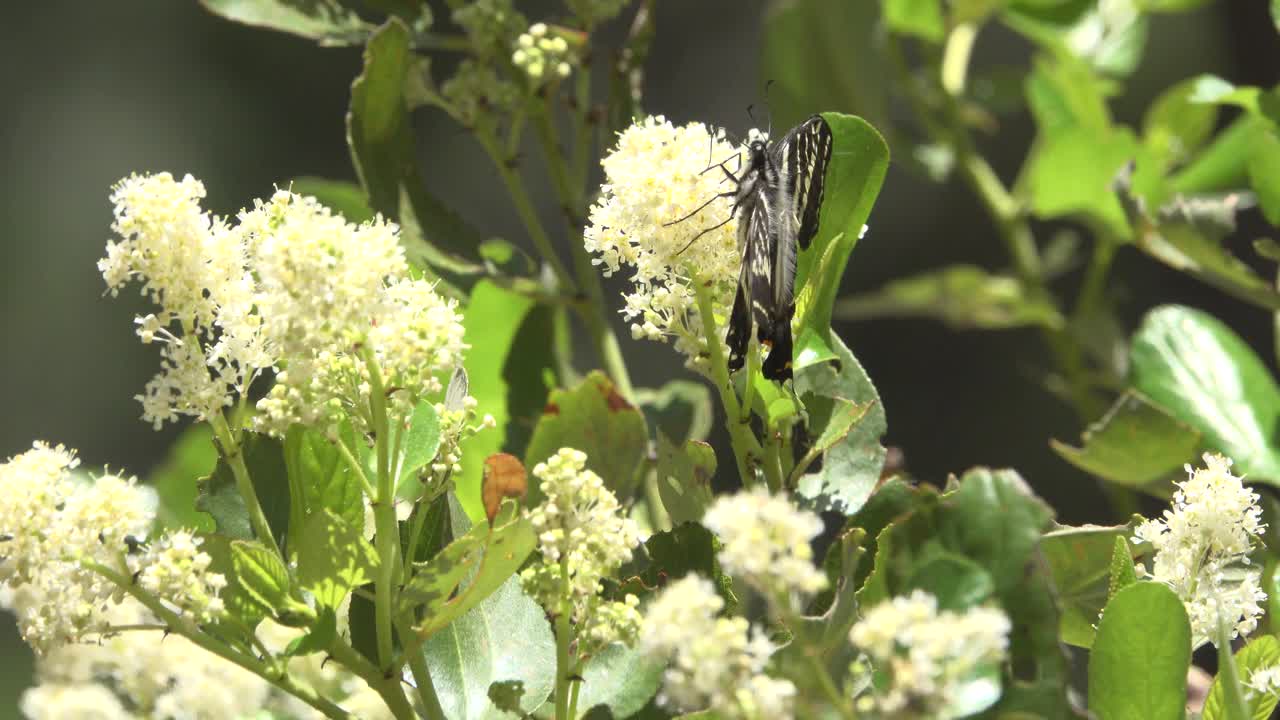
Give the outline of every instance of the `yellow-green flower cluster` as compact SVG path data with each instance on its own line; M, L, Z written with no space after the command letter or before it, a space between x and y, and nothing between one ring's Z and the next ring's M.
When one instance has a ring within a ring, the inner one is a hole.
M546 23L536 23L517 38L517 46L512 55L512 63L521 70L537 85L552 77L565 78L572 73L571 58L568 44L564 37L550 33Z
M638 599L632 594L619 601L608 601L602 595L604 588L602 580L631 558L633 549L639 542L638 528L632 520L624 516L616 498L596 473L586 469L586 454L574 449L563 448L546 461L535 466L533 472L546 499L527 514L538 536L541 561L521 572L523 588L553 614L568 612L576 630L579 656L588 656L611 642L633 643L639 624Z

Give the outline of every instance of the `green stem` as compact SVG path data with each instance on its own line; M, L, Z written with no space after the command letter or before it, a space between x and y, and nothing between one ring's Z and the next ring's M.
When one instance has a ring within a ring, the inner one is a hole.
M396 718L411 720L418 718L404 692L398 674L394 673L389 675L380 670L340 637L335 639L328 649L330 655L340 664L363 680L378 693Z
M582 685L581 680L573 680L571 688L571 693L568 716L569 720L576 720L577 716L577 710L579 695Z
M767 438L764 444L764 456L763 468L766 482L771 492L777 493L782 490L784 477L780 452L781 439L779 432L767 431L771 436Z
M673 525L669 514L662 499L659 487L659 479L655 468L650 468L645 471L643 486L647 510L649 514L650 524L653 530L659 532L672 530Z
M372 501L376 500L377 496L377 491L370 482L368 478L362 463L355 455L352 448L348 447L344 441L339 438L331 441L337 448L349 467L360 482L365 495Z
M567 269L555 251L549 237L538 216L520 175L511 168L502 152L497 140L489 129L477 129L476 135L482 146L490 157L503 182L530 237L543 260L550 265L563 291L568 291L574 287Z
M384 670L390 670L394 651L393 616L396 577L399 567L399 533L394 504L394 481L390 472L388 441L388 418L385 389L376 357L371 348L366 347L361 354L369 371L370 393L370 408L377 460L377 495L373 505L376 530L376 547L379 558L379 565L376 581L375 614L378 656Z
M419 697L425 716L429 720L447 720L439 699L424 656L422 652L414 652L407 657L408 663L416 684ZM412 633L412 628L402 625L400 631L402 636L409 637Z
M555 625L557 667L555 691L555 720L570 720L569 709L570 700L569 693L570 683L569 679L570 661L569 654L572 637L569 614L563 610L557 615Z
M1231 635L1229 623L1219 614L1214 643L1217 647L1219 662L1219 675L1224 689L1226 716L1228 720L1250 720L1251 716L1231 646Z
M144 591L127 577L104 565L87 562L83 566L103 577L137 600L168 626L169 630L207 651L257 675L278 688L298 698L329 718L346 719L353 717L340 707L315 693L311 688L295 683L286 672L277 672L265 661L246 655L224 645L200 630L190 618L170 611L159 599Z
M237 489L245 504L251 525L257 538L269 547L278 557L282 556L256 494L251 477L243 458L243 447L221 413L210 417L209 422L223 457L231 467Z
M818 657L811 654L806 650L806 656L824 694L832 705L845 720L852 720L856 717L853 711L849 706L845 698L839 691L829 673Z
M714 314L710 293L707 284L699 278L694 278L693 285L709 353L712 376L725 411L736 463L744 486L751 487L758 483L754 471L755 459L761 456L760 443L751 432L748 424L741 422L742 412L730 376Z

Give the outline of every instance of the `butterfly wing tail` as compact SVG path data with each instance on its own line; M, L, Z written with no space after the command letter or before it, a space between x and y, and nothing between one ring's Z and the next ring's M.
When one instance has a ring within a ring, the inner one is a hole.
M791 326L794 313L794 305L790 305L766 326L761 326L761 340L770 346L770 351L763 364L762 373L766 379L781 382L792 378L793 339Z
M747 288L744 282L740 279L736 290L734 302L729 321L726 340L729 350L728 366L731 371L736 371L744 366L751 329L751 321Z

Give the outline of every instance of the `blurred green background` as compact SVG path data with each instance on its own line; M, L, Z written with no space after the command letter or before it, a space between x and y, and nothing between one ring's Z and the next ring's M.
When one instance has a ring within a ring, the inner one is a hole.
M350 82L360 65L359 50L319 48L309 41L228 23L205 13L194 2L80 1L11 4L0 27L4 57L0 68L0 275L0 403L0 456L22 452L36 438L77 447L85 464L146 475L174 436L173 427L157 433L140 421L135 395L155 370L157 359L132 333L132 316L142 307L135 294L110 301L94 266L110 233L109 185L133 171L189 172L207 183L210 209L229 214L298 175L354 179L345 145L343 120ZM1042 388L1037 379L1046 365L1033 331L957 334L929 320L867 322L839 329L879 387L889 418L888 442L901 448L913 474L934 481L974 464L1016 466L1068 521L1096 520L1103 501L1096 484L1049 453L1047 438L1076 439L1080 428L1069 411ZM680 0L657 3L658 32L646 81L646 108L678 121L703 120L741 131L751 124L745 108L766 102L758 61L765 0ZM1005 259L992 229L967 191L956 183L937 186L895 164L844 281L847 292L870 290L894 277L959 261L1000 268ZM1269 86L1280 80L1280 44L1263 0L1230 0L1189 15L1156 17L1144 61L1114 105L1119 120L1134 124L1153 95L1177 80L1206 71L1236 82ZM522 241L519 222L481 154L468 137L436 114L417 114L419 159L430 186L488 233ZM1125 279L1120 308L1130 328L1144 311L1161 302L1177 301L1208 309L1238 329L1264 357L1272 357L1269 318L1134 254L1123 253L1114 276ZM0 718L18 718L17 697L30 680L30 657L7 617L0 624ZM638 385L654 385L683 373L679 357L661 345L633 342L624 330L622 340ZM1012 176L1033 132L1025 112L1008 117L983 143L999 173ZM992 27L981 37L976 66L1026 63L1028 47L1010 33ZM1234 240L1242 247L1265 230L1249 218ZM830 68L830 72L887 77L882 67ZM543 206L551 213L550 189L541 188Z

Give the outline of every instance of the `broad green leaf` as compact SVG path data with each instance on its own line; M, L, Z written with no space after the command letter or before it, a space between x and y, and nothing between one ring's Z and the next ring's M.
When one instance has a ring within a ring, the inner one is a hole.
M157 522L160 528L168 530L186 528L208 533L213 532L215 525L210 516L196 509L199 479L213 473L218 461L218 455L207 423L199 423L183 431L169 449L164 459L148 476L146 482L155 489L158 497Z
M509 420L508 403L508 384L504 377L504 368L518 330L534 302L528 298L503 289L487 281L481 281L474 287L464 315L465 341L470 347L466 355L465 366L470 382L470 394L476 399L478 407L495 418L496 428L480 432L461 443L463 472L454 478L458 501L472 520L479 521L485 517L481 496L483 460L502 449Z
M632 496L639 478L638 469L641 465L648 443L648 433L643 415L619 393L612 382L602 372L594 371L575 388L553 390L535 429L525 456L525 466L531 468L551 457L560 449L566 447L578 449L587 455L586 466L600 476L606 485L623 503ZM540 489L534 484L530 489L532 503L542 496Z
M288 606L290 584L288 570L278 556L263 544L255 541L236 540L231 542L231 560L237 583L244 593L263 608L271 612L278 612Z
M291 657L311 654L328 651L337 636L336 612L330 607L322 607L318 613L318 617L314 626L303 635L291 641L284 651L284 655Z
M1188 619L1181 600L1165 585L1152 582L1139 582L1118 592L1104 610L1089 659L1089 708L1097 717L1118 720L1182 720L1185 716L1186 676L1190 661L1191 640Z
M248 590L245 579L241 578L236 567L236 554L233 550L233 543L239 543L244 541L234 540L222 535L206 535L200 548L211 556L209 571L223 575L227 581L227 585L219 594L229 616L232 636L238 633L242 627L252 631L264 617L272 614L272 609L258 600L256 594Z
M507 400L508 421L504 430L506 437L501 450L522 458L527 447L537 421L541 415L551 391L558 384L554 346L556 330L556 316L565 310L540 303L532 307L524 317L514 338L503 369L503 378L508 389Z
M1150 311L1133 337L1130 355L1130 381L1133 387L1203 434L1206 445L1234 459L1238 471L1253 481L1280 485L1280 452L1274 444L1280 419L1280 390L1265 365L1235 333L1207 313L1181 306L1164 306Z
M793 370L798 371L817 364L834 361L838 359L827 340L827 334L811 326L803 327L795 340L795 345L793 351Z
M305 176L294 179L289 185L289 189L298 195L314 197L322 204L340 214L349 222L359 224L373 219L376 213L369 206L367 197L363 189L355 183L316 177Z
M883 530L896 520L910 513L915 507L919 498L918 490L898 477L894 477L881 484L860 510L851 516L846 523L846 527L864 530L863 547L866 557L861 562L854 577L854 589L862 587L871 571L873 563L878 554L877 540Z
M1248 683L1251 675L1259 670L1280 664L1280 640L1271 635L1257 635L1235 654L1235 662L1242 682ZM1227 720L1228 715L1225 705L1225 689L1222 684L1222 676L1215 677L1203 707L1202 720ZM1277 704L1277 697L1270 693L1246 693L1252 720L1268 720Z
M878 127L886 127L889 117L889 85L883 69L883 41L878 35L880 3L839 0L784 0L773 5L764 23L765 33L761 60L762 74L772 82L770 104L775 114L773 127L790 127L812 114L829 110L857 113ZM840 68L840 72L832 73L831 68Z
M414 409L409 421L409 426L404 438L396 492L397 497L409 501L415 501L422 493L422 485L418 477L419 471L433 461L437 453L441 440L440 421L432 402L422 399Z
M941 0L887 0L883 3L884 21L890 30L898 33L916 36L935 43L943 41L947 30Z
M657 444L658 459L656 471L660 496L672 522L676 524L699 521L712 500L711 482L717 466L714 448L705 442L689 440L682 445L677 445L668 440L665 434L659 430Z
M421 620L414 628L420 636L430 637L481 603L515 573L536 546L536 534L528 519L521 516L516 502L508 500L504 502L492 526L485 522L476 523L468 532L443 549L427 562L416 564L412 575L401 592L401 613L422 605Z
M946 268L892 281L875 292L839 299L835 308L835 316L842 320L858 320L880 317L926 317L936 319L954 329L997 329L1030 326L1061 328L1064 321L1056 307L1048 300L1028 294L1017 278L991 273L979 267L968 265L954 265Z
M1258 128L1265 127L1267 121L1253 114L1243 114L1224 130L1218 133L1206 148L1195 156L1187 165L1172 176L1168 181L1169 191L1177 193L1190 194L1233 190L1243 186L1247 180L1247 166L1253 154L1253 145Z
M1132 533L1127 526L1108 527L1094 526L1066 527L1046 533L1041 544L1041 550L1048 564L1058 595L1058 601L1061 611L1058 633L1062 642L1086 649L1092 645L1098 617L1107 600L1115 548L1122 545L1129 572L1133 572L1134 563L1127 547L1127 537Z
M1069 56L1058 55L1052 59L1041 56L1036 58L1032 72L1026 78L1026 92L1028 104L1040 132L1047 137L1072 128L1083 128L1101 134L1111 130L1111 120L1102 83L1087 65Z
M1006 24L1059 58L1068 59L1099 75L1125 76L1132 72L1141 60L1148 32L1148 20L1135 8L1133 0L1116 0L1100 3L1095 0L1019 0L1011 2L1003 18Z
M1223 105L1233 105L1256 113L1259 109L1258 105L1261 89L1254 87L1239 87L1217 76L1206 74L1193 78L1193 92L1189 98L1191 102L1197 103Z
M288 477L282 444L276 439L256 433L243 433L241 453L256 495L265 515L272 533L277 539L286 537L290 513L290 502ZM200 480L196 509L212 515L218 533L234 539L250 539L254 537L244 500L239 492L232 469L225 459L220 459L212 474Z
M1082 470L1127 487L1142 488L1153 484L1181 470L1182 466L1195 458L1195 453L1200 444L1201 434L1135 390L1127 390L1101 419L1090 425L1082 435L1081 448L1072 447L1056 440L1050 440L1051 446L1061 457Z
M308 516L325 511L331 512L353 527L363 527L365 512L363 493L358 478L338 448L321 432L296 424L288 430L284 444L284 457L292 498L298 498L291 503L290 527L301 533ZM292 544L298 544L297 538L291 538ZM300 549L292 546L291 554Z
M1168 88L1154 101L1145 114L1143 124L1143 142L1160 160L1164 167L1181 164L1202 146L1212 135L1219 111L1215 106L1191 101L1197 92L1199 78L1191 78Z
M1134 155L1138 144L1127 127L1099 131L1080 125L1055 132L1047 136L1031 157L1028 178L1032 209L1040 217L1046 219L1083 215L1105 224L1117 237L1129 235L1123 210L1113 188L1114 180L1121 169Z
M1246 264L1228 252L1221 241L1234 228L1236 211L1241 207L1241 198L1236 192L1219 198L1188 198L1177 196L1157 213L1148 212L1143 202L1125 192L1126 180L1122 174L1118 184L1122 192L1121 196L1134 231L1134 243L1139 249L1168 266L1191 275L1240 299L1267 309L1280 309L1280 295L1270 283L1259 276Z
M410 62L410 32L402 21L393 17L379 28L370 38L364 53L364 69L352 84L350 109L347 118L348 139L354 164L372 209L390 218L400 218L400 186L408 165L413 162L412 147L413 143L403 91Z
M992 577L982 566L962 555L946 551L941 551L932 554L917 565L903 587L905 591L923 590L937 598L939 608L947 610L962 610L981 604L993 594L994 588Z
M317 41L322 45L353 45L362 43L373 28L362 20L357 13L336 0L311 0L304 2L285 0L200 0L201 4L210 12L236 22L288 33Z
M629 718L642 709L656 693L660 684L665 664L649 658L639 650L619 643L613 643L588 660L582 672L583 680L578 696L578 709L584 713L599 706L606 706L613 718Z
M650 427L674 441L705 440L711 431L714 413L710 390L705 383L682 380L673 380L656 389L640 388L636 389L636 399Z
M889 161L889 149L879 132L860 117L829 112L823 114L833 133L832 156L827 168L819 229L810 246L797 260L796 332L800 338L810 329L821 337L829 335L833 307L850 254L866 229L866 223L884 180Z
M483 601L426 641L423 652L445 716L451 720L508 720L511 716L496 708L488 696L489 687L495 682L518 681L523 682L522 709L530 713L543 703L554 687L556 664L555 640L543 609L521 590L519 578L510 577Z
M843 436L824 452L822 469L801 476L795 486L798 498L807 506L820 510L834 510L847 515L856 512L866 501L879 481L886 453L880 441L886 429L884 409L874 386L850 350L833 334L833 348L839 361L810 366L795 374L795 391L802 399L809 416L810 435L817 437L829 436L826 427L835 422L835 436ZM850 422L852 412L857 414L856 421Z
M363 524L354 525L328 510L318 510L307 519L301 537L302 542L297 555L297 582L300 587L311 592L319 603L329 608L337 608L352 589L374 580L379 562L378 554L363 534Z
M1107 591L1107 601L1114 597L1119 591L1137 582L1136 568L1131 550L1133 546L1128 537L1120 536L1115 539L1110 567Z
M1268 222L1280 227L1280 131L1275 127L1260 126L1256 131L1253 152L1248 164L1248 173L1251 185L1257 197L1259 205Z

